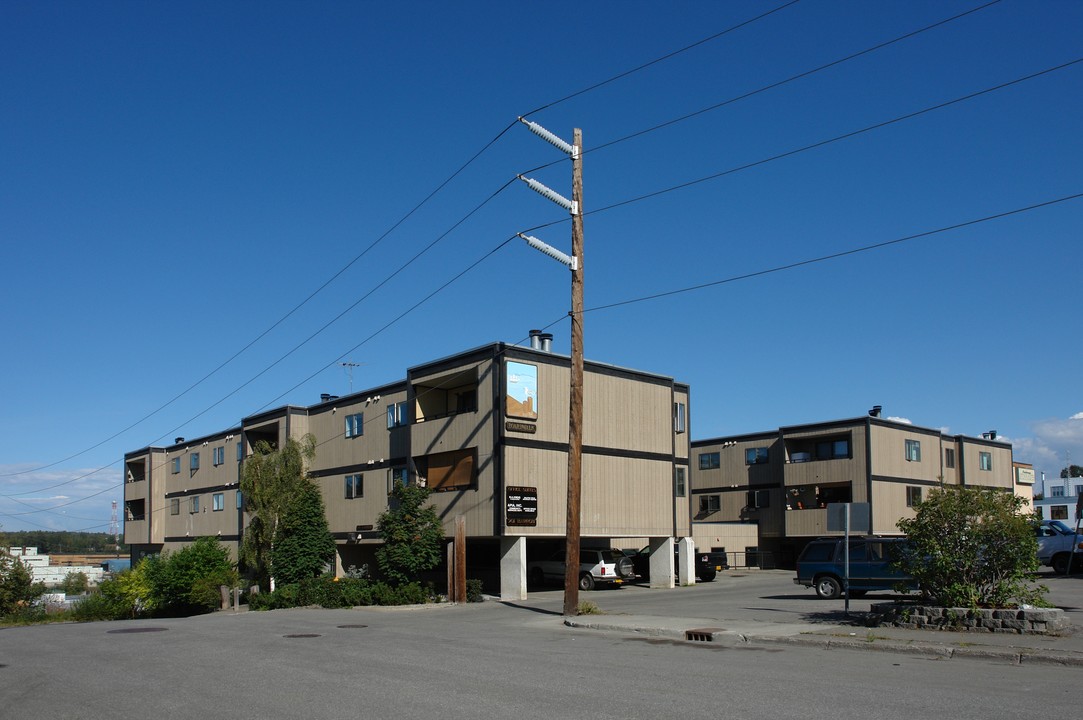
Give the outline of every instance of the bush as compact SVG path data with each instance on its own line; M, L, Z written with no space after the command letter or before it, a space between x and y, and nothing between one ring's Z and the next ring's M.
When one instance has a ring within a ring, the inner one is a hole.
M1030 576L1038 567L1034 514L1024 512L1025 501L1009 492L980 488L956 487L933 491L917 508L915 517L901 520L898 525L908 538L908 547L896 563L901 570L915 579L924 595L942 607L1013 607L1019 604L1042 605L1046 587L1031 588Z
M192 544L173 553L166 553L157 558L148 558L139 564L149 585L149 597L146 604L147 609L157 614L184 615L212 611L220 606L220 586L225 585L231 588L237 584L238 576L230 559L228 550L212 537L201 537Z
M396 483L389 497L390 508L380 515L377 521L377 528L385 543L376 550L377 562L383 575L395 584L404 584L414 581L420 573L430 570L440 564L443 541L443 527L434 505L425 505L432 491L425 487Z
M479 579L467 579L466 584L466 599L468 603L481 602L484 600L483 591L483 582Z
M134 614L132 604L128 603L120 594L106 593L99 590L76 601L71 608L69 615L71 619L80 622L85 622L107 620L118 620L130 618Z
M344 578L336 580L329 575L277 587L273 593L261 593L249 597L249 610L267 610L297 607L316 606L332 609L357 606L423 604L435 601L436 596L431 586L423 587L417 583L395 586L379 581L375 582L358 578Z
M9 615L25 609L44 593L45 588L41 582L34 583L30 570L20 559L0 550L0 616Z
M89 578L84 572L79 571L67 573L59 588L67 595L74 595L86 593L89 587Z

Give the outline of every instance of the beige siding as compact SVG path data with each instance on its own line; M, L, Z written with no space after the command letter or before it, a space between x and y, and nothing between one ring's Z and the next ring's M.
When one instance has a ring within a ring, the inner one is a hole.
M1010 490L1014 488L1012 464L1012 454L1010 446L993 445L976 442L971 442L964 440L962 444L961 452L963 456L964 482L970 486L976 486L1000 488ZM991 464L991 470L981 470L980 465L980 453L989 453Z
M923 432L916 428L912 430L873 425L871 430L872 438L872 472L873 476L932 481L938 481L941 475L943 454L940 435ZM920 445L921 461L907 461L906 456L906 440L917 441Z
M900 519L915 517L915 510L907 506L907 487L920 487L923 499L937 486L910 484L902 482L892 482L874 481L872 492L872 534L887 535L901 534L897 524Z

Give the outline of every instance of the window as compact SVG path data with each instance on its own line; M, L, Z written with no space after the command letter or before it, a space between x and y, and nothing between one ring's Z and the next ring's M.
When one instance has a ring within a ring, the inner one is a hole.
M701 453L699 456L699 469L702 470L720 468L720 452L714 452L712 453Z
M225 450L224 446L223 446L213 448L213 452L212 461L214 466L218 466L224 464L224 458Z
M472 388L455 394L455 413L473 412L477 412L477 392L476 388Z
M1068 519L1068 506L1050 506L1050 519L1057 519L1064 520Z
M236 493L236 509L241 510L243 507L243 497L242 493L239 489Z
M364 422L363 413L359 413L346 416L345 421L345 437L349 438L363 436Z
M180 509L180 498L174 498L170 500L170 515L179 515Z
M770 496L768 490L752 490L748 492L748 506L751 508L766 508L770 507Z
M172 459L171 464L172 464L171 471L174 475L180 473L181 467L181 461L180 457L176 457Z
M922 487L908 486L906 488L906 503L907 507L915 507L921 503L922 499Z
M406 401L402 402L389 404L387 408L387 427L390 428L408 425L406 407Z
M910 462L921 462L921 454L920 441L907 439L905 442L905 459Z
M475 485L476 475L476 449L466 449L433 454L415 459L418 474L425 478L428 487L432 490L438 492L444 490L467 488Z
M199 513L199 495L195 496L190 496L190 513Z
M396 484L404 486L408 484L408 476L406 468L390 468L388 471L388 479L387 490L389 495L392 492Z
M243 446L243 442L238 442L236 445L237 461L239 462L244 459Z
M1050 488L1050 497L1065 497L1065 488L1062 486L1054 486Z
M1078 496L1079 495L1083 495L1083 485L1076 485L1074 489L1074 494Z
M686 432L686 407L685 403L678 402L674 404L674 430L677 434Z
M955 450L952 448L945 448L944 453L944 459L945 467L950 468L955 468Z
M344 495L345 499L354 499L363 497L363 475L358 474L356 475L349 475L345 476L345 486Z
M701 496L699 502L699 513L704 514L719 512L721 508L720 495L707 495L705 496Z
M991 453L987 452L979 452L979 466L980 470L987 471L991 471L992 467L991 458Z
M675 470L675 497L686 497L686 472L684 467L677 467Z
M199 453L198 452L190 454L190 470L195 471L199 469L200 463Z
M746 465L763 464L768 462L768 447L756 447L754 448L747 448L745 451L745 461Z
M817 460L823 460L849 458L850 454L850 442L847 438L837 440L828 440L817 442L815 448L815 456Z
M212 511L216 512L224 510L224 493L214 493L212 496Z

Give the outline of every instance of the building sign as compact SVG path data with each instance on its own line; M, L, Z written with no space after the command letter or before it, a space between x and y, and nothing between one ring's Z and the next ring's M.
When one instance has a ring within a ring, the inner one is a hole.
M506 362L506 416L534 420L538 419L538 374L536 365L510 361Z
M537 487L518 487L508 486L506 490L506 511L505 520L507 526L537 526Z
M510 432L518 432L530 434L535 434L537 431L537 426L531 423L512 421L506 421L505 425L505 429Z

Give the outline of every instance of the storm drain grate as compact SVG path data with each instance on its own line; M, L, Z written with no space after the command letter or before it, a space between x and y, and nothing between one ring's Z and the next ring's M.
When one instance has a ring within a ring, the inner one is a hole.
M147 633L168 631L168 628L162 627L139 627L135 628L131 628L111 630L107 631L108 634L126 634Z
M722 628L700 628L698 629L685 630L685 640L697 642L714 642L714 634Z
M317 638L322 636L320 634L310 633L298 633L294 634L288 634L282 637L292 639L297 638Z

